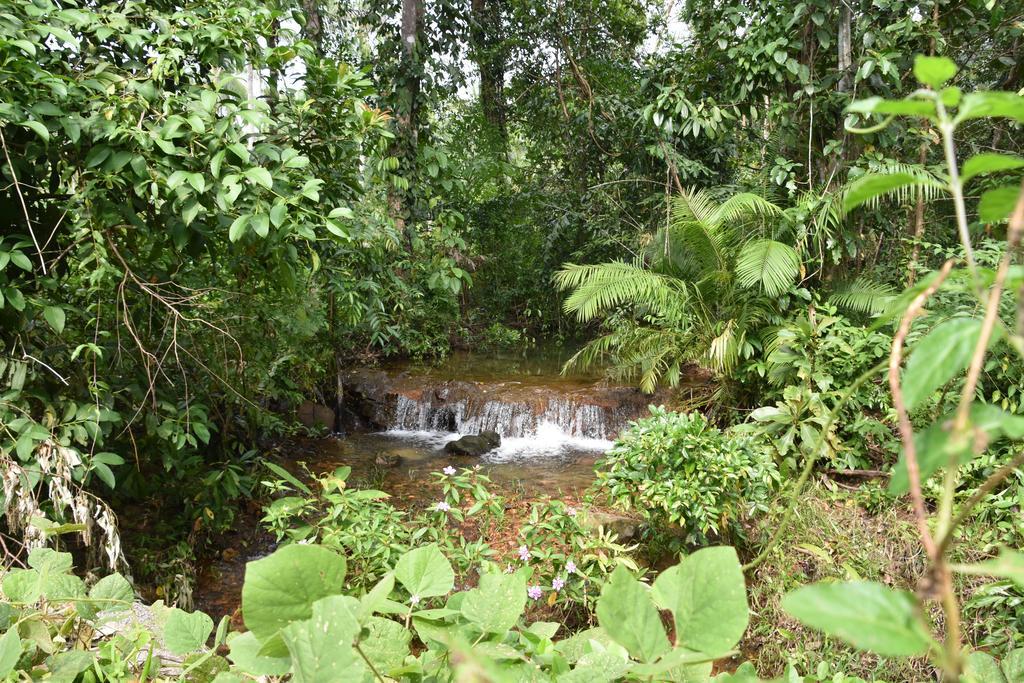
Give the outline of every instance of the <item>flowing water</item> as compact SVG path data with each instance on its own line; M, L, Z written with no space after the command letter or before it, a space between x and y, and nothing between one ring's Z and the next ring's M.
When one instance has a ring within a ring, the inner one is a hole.
M560 375L566 355L556 349L522 356L482 355L457 352L441 365L402 363L352 370L345 378L348 427L343 435L297 442L285 449L286 467L297 473L303 465L313 472L328 472L342 465L352 466L352 482L385 490L399 508L431 504L439 496L430 474L450 465L457 467L480 466L502 492L527 497L566 495L576 497L594 481L593 465L611 446L615 435L630 421L646 413L648 404L662 398L645 396L633 388L605 383L598 374ZM249 547L229 549L222 560L207 568L200 581L201 608L216 614L230 613L237 604L245 562L270 551L273 541L250 533L245 540ZM445 443L484 430L496 431L501 437L501 446L479 457L453 456L444 450Z

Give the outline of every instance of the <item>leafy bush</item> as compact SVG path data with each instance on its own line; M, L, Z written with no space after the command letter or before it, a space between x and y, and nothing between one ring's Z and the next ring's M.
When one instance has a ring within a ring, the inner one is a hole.
M507 574L492 564L481 567L478 587L456 593L454 568L433 543L407 551L372 589L359 597L345 594L346 561L343 556L316 545L290 545L247 565L242 595L242 612L248 632L228 633L225 617L208 648L215 622L204 613L154 607L159 623L156 629L106 637L96 651L87 639L49 637L76 629L102 628L113 609L125 610L132 598L131 587L118 575L99 581L87 595L79 580L70 574L72 556L47 549L34 551L31 569L10 572L2 586L13 607L6 605L0 647L0 677L17 672L64 674L69 682L83 672L87 680L120 680L140 672L146 681L161 668L159 652L185 657L179 669L182 680L229 682L264 676L291 676L292 681L430 680L544 680L577 681L604 679L708 681L714 659L731 653L745 630L749 619L742 572L734 549L726 547L705 548L665 571L649 589L620 567L602 587L597 602L598 627L556 640L561 623L525 621L524 612L537 598L528 566ZM658 610L671 611L675 636L670 641ZM49 609L36 608L42 598Z
M668 524L682 527L685 542L701 544L739 530L738 524L744 517L765 509L770 492L779 481L779 474L773 460L751 439L726 433L713 426L700 413L676 413L660 407L651 407L651 416L632 423L598 466L596 486L621 508L638 511L651 524L658 527Z
M442 549L453 565L460 582L472 581L482 563L497 563L512 571L529 567L539 591L548 594L548 605L567 610L578 608L591 612L601 584L620 565L639 575L640 569L629 556L633 548L625 547L611 534L598 532L582 524L587 511L570 508L562 501L548 500L532 504L526 524L516 531L504 518L506 500L490 491L491 481L476 468L449 468L433 474L440 492L437 501L426 509L408 513L394 507L382 491L357 489L346 484L351 470L347 466L314 478L313 489L273 463L267 465L281 478L264 484L274 491L289 494L275 499L266 509L263 523L284 543L316 543L345 556L348 564L346 587L352 591L368 590L392 568L398 556L419 545L432 542ZM510 535L521 543L517 552L502 560L489 539Z

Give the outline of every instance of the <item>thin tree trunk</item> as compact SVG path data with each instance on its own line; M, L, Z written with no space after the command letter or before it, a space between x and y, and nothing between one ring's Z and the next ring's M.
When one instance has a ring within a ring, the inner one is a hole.
M306 23L302 31L305 38L309 40L316 47L319 54L323 56L323 25L319 0L302 0L302 8L306 19Z
M842 93L850 92L852 88L852 40L851 35L852 13L847 2L840 0L840 11L837 47L838 70L841 76L836 89Z
M405 178L412 178L418 146L418 113L420 96L423 41L422 34L425 8L422 0L402 0L402 11L400 33L402 47L396 91L395 114L396 138L392 147L393 153L400 161L400 169L405 171ZM406 250L412 255L414 249L415 224L412 205L405 193L392 186L388 193L389 210L397 229L406 236Z
M473 55L478 67L480 78L480 100L485 119L497 136L502 148L507 148L507 113L503 90L506 65L502 44L501 27L501 11L500 0L471 0L471 37L473 48Z
M924 234L924 224L925 202L923 189L918 187L914 215L914 226L913 233L914 245L909 263L907 276L908 286L912 286L915 282L917 265L920 254L921 241ZM926 141L921 143L919 151L919 163L922 167L927 160L928 143ZM926 132L931 132L929 126Z

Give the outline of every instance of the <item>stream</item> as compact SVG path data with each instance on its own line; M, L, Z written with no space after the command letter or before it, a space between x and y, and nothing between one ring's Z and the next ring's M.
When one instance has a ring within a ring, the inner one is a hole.
M664 397L644 395L632 387L607 383L598 373L559 374L569 353L551 349L522 355L455 353L439 365L396 362L377 367L353 369L345 377L345 404L349 422L343 434L297 441L285 448L283 465L296 474L304 466L314 473L327 473L341 466L352 466L352 484L385 490L398 508L409 508L431 504L437 494L430 475L446 466L465 467L479 465L501 492L526 498L566 495L577 497L594 481L594 463L611 447L614 436L631 421L647 413L647 405L663 401ZM216 616L232 613L239 603L245 563L271 552L274 539L251 528L200 573L196 607ZM464 435L475 435L485 429L501 435L501 446L479 457L455 456L444 451L445 444Z

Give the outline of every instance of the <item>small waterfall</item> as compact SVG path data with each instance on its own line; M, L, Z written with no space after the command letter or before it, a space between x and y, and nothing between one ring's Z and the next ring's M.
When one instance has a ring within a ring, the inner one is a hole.
M620 428L620 424L613 424L613 411L605 407L569 397L559 396L546 397L530 402L471 397L450 401L438 399L434 393L424 392L425 396L414 398L398 393L394 399L393 419L386 426L391 429L411 431L439 431L472 434L487 430L497 432L504 438L534 437L546 425L552 425L568 436L591 439L606 439Z

